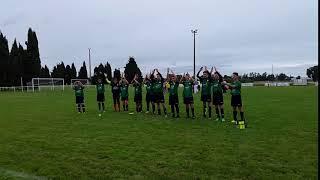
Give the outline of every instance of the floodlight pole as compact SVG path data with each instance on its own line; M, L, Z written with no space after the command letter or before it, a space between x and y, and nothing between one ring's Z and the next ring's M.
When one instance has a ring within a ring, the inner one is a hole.
M91 79L91 48L88 48L89 52L89 79Z
M193 65L193 69L194 71L193 76L195 79L195 73L196 75L195 70L195 36L197 33L197 29L193 30L190 31L193 33L194 43L193 41L194 45L194 55L193 60L194 58Z

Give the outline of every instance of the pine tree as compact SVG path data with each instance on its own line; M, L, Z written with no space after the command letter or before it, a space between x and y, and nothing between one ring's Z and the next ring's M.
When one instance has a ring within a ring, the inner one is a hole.
M76 79L77 77L77 73L74 63L72 63L71 68L71 79Z
M65 82L66 84L70 84L71 83L72 75L72 70L70 66L71 65L67 65L65 69Z
M28 34L28 39L26 43L27 47L26 54L27 56L25 60L24 61L24 75L26 80L29 81L30 81L32 78L37 77L40 75L41 64L39 51L38 44L38 40L35 32L30 28L29 27Z
M133 57L129 57L129 60L125 67L125 71L124 71L126 79L130 82L132 81L135 75L135 73L136 75L137 73L141 80L142 76L141 72L136 63L135 59Z
M19 85L19 79L20 81L19 72L19 51L17 43L15 39L10 52L10 58L8 63L8 67L7 67L9 72L8 75L8 83L10 86L14 86Z
M107 77L107 78L110 82L112 78L112 71L111 66L107 61L106 67L105 65L105 69Z
M83 63L83 66L80 68L78 78L81 79L88 79L87 68L86 67L85 60Z
M4 35L0 32L0 86L6 86L8 85L7 80L8 82L8 70L9 52L8 41Z

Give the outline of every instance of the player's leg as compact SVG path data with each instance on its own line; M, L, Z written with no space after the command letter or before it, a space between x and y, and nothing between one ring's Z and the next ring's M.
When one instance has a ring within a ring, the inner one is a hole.
M125 103L126 107L126 111L130 111L128 109L128 97L126 97Z
M123 110L124 111L126 111L126 107L125 100L122 96L121 100L122 98Z
M187 117L188 119L190 117L189 108L189 104L184 104L186 105L186 109Z
M162 107L164 113L167 118L167 111L164 98L164 97L163 93L160 98L160 100Z
M120 111L120 96L117 96L116 98L117 106L118 106L117 109L119 113Z
M233 123L234 121L237 125L238 124L237 115L237 106L233 106Z
M193 100L190 105L192 114L192 118L196 118L195 117L194 107Z
M203 104L203 117L206 118L206 99L205 95L201 95L201 100Z
M208 109L209 119L211 119L212 113L212 104L210 99L209 98L207 104L208 102Z
M180 117L179 112L179 98L177 94L175 98L176 99L175 103L175 107L177 116L175 117L179 118Z
M169 104L171 108L171 112L173 119L175 116L175 108L174 104L173 100L174 102L173 97L171 94L169 97Z
M105 100L105 95L103 93L102 98L102 103L101 101L102 105L102 109L104 113L105 111L105 102L104 104Z
M81 104L79 103L76 104L78 111L78 113L81 113Z
M222 101L222 104L219 105L220 112L221 116L221 120L224 121L225 121L224 116L224 106Z
M147 109L146 113L149 113L150 107L150 95L148 94L146 94L146 103Z

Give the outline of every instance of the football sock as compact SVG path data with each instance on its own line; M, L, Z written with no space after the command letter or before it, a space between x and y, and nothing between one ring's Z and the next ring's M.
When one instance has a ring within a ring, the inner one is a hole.
M210 105L208 109L209 113L209 118L211 118L212 113L212 109Z
M167 111L166 107L163 107L164 114L167 115Z
M78 110L78 112L81 112L81 105L79 104L77 104Z
M174 114L175 113L174 106L175 105L171 105L171 113Z
M219 109L217 108L215 108L217 116L217 118L220 118Z
M194 114L194 107L191 108L192 113L192 117L196 116Z
M220 109L222 119L223 117L224 119L224 109L222 109L224 108Z
M205 118L206 114L206 104L204 102L203 107L203 115Z
M241 120L244 121L245 121L244 116L244 112L240 112Z
M154 115L155 112L155 104L152 104L152 111Z
M237 120L237 111L233 111L233 118L236 122Z
M123 105L123 110L126 111L126 108L124 104Z
M101 104L102 103L98 102L98 108L100 112L101 110Z
M190 117L189 112L189 107L186 107L187 117L189 118Z
M147 111L149 111L149 108L150 104L151 103L147 102Z
M86 105L82 104L82 112L85 112L85 106Z
M102 103L102 109L105 110L105 105L106 104Z
M128 103L126 106L126 111L128 111Z
M179 116L179 108L178 104L175 105L177 116Z

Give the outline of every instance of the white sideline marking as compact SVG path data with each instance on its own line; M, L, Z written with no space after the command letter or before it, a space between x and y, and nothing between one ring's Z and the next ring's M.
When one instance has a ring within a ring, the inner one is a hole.
M5 169L0 167L0 174L7 175L12 176L10 177L15 177L28 179L41 180L47 180L47 178L45 177L37 176L29 174L23 172L19 172L11 170Z

